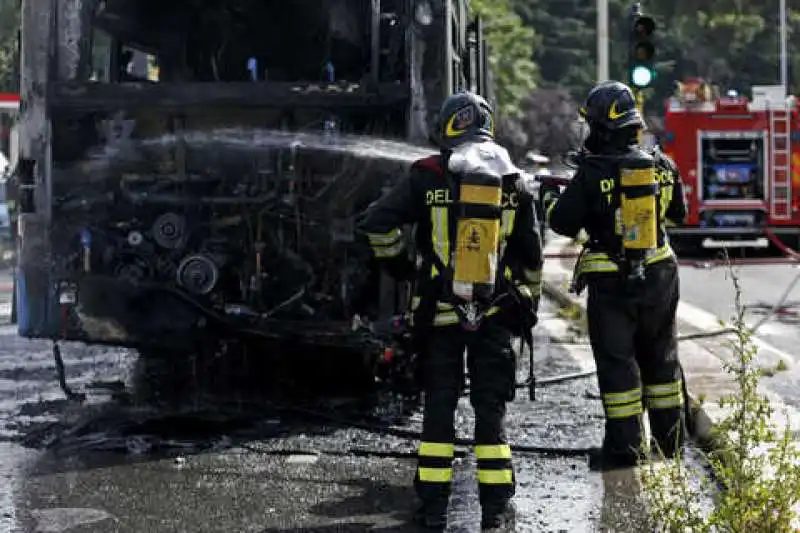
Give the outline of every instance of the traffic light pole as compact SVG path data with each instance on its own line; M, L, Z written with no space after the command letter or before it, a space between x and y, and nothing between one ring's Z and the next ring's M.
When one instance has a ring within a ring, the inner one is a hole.
M633 88L634 93L636 102L636 107L644 121L644 95L643 91L637 88ZM639 128L637 135L637 142L641 145L643 141L643 134L644 128Z
M630 7L630 17L628 67L628 77L629 83L639 89L649 88L654 82L656 75L654 63L655 47L653 40L656 25L654 19L643 14L639 2Z
M650 87L655 79L655 69L653 61L655 54L655 47L652 40L656 25L652 17L643 15L641 4L637 2L631 5L629 13L629 35L628 80L635 97L636 108L644 119L644 90ZM637 137L640 144L643 140L643 129L640 129Z
M635 64L634 55L635 38L634 33L635 23L641 12L640 4L637 2L630 6L629 14L628 49L627 73L628 83L632 85L632 70Z

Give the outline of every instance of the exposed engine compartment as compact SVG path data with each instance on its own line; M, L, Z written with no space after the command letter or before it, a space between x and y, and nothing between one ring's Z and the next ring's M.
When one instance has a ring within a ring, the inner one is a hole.
M325 328L328 334L349 332L354 300L365 287L370 268L355 242L356 216L407 170L409 162L431 152L402 144L352 136L242 129L218 129L139 140L120 140L95 148L88 159L79 160L56 174L53 207L61 224L53 230L53 251L58 260L59 279L76 281L79 314L74 335L98 338L101 332L92 329L90 317L112 317L117 330L108 341L138 344L153 337L198 330L213 314L268 335L282 336L291 330L305 334L316 326ZM121 295L137 292L148 296L128 299ZM159 317L166 308L171 318Z

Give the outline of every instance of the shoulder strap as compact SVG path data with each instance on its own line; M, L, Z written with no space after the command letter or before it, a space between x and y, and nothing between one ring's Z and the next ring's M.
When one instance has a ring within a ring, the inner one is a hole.
M442 156L438 155L434 155L418 160L413 163L412 167L415 167L433 172L438 175L442 176L445 172L442 163Z

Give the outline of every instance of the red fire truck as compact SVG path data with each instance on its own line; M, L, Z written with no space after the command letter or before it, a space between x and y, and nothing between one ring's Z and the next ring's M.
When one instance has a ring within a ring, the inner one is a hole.
M689 210L686 222L681 226L669 228L673 241L693 241L705 248L738 247L766 248L777 239L795 247L800 233L800 145L800 124L798 120L798 107L792 96L788 98L781 86L753 86L753 99L749 100L734 93L719 98L702 80L695 79L679 84L678 94L667 101L662 142L664 151L674 159L684 179Z

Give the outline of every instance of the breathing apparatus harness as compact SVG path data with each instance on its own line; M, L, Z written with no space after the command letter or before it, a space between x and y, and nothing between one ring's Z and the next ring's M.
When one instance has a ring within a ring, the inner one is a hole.
M618 170L613 191L618 205L614 212L616 233L621 236L621 246L617 253L607 253L608 257L617 264L629 284L634 285L645 281L645 264L647 257L658 249L658 226L659 188L655 170L655 159L639 147L620 154L590 154L584 151L572 157L572 161L579 165L591 159L612 162ZM576 262L570 289L574 294L580 294L585 287L586 280L581 268L586 253L591 251L594 241L590 240L584 246Z
M429 308L422 316L431 316L438 300L450 304L464 330L477 331L491 310L511 298L522 308L524 297L518 287L504 277L508 264L505 254L506 236L501 235L502 201L504 174L488 166L477 164L474 159L476 152L492 160L491 150L503 149L492 142L471 144L456 171L451 167L453 153L443 153L442 174L454 200L450 212L455 222L448 225L449 240L453 244L447 266L434 250L424 253L421 267L425 272L435 267L442 282L440 295L427 294L422 300ZM519 333L522 343L521 349L527 344L530 359L529 396L531 400L535 399L535 378L533 372L533 326L528 319L522 319Z

